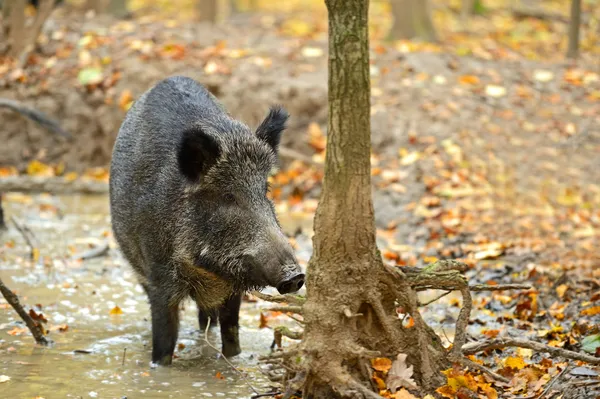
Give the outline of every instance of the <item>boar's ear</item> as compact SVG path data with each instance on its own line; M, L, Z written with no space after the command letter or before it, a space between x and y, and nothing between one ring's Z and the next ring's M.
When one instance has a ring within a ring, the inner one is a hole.
M177 157L179 168L184 176L193 181L198 181L201 175L207 172L210 167L215 164L221 153L220 147L214 138L207 134L199 127L184 131L178 149Z
M259 126L256 131L256 136L271 146L275 154L277 154L282 132L286 127L286 122L289 116L286 110L280 106L274 106L270 108L269 114Z

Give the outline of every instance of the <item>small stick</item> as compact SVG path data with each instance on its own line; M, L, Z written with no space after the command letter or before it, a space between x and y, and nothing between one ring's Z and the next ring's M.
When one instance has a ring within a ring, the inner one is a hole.
M555 356L560 356L569 359L578 360L592 364L600 364L600 357L596 357L589 355L551 346L537 342L525 339L509 338L501 338L466 344L462 347L462 353L465 355L469 355L484 351L491 349L502 349L508 347L520 347L534 350L536 351L549 353Z
M109 246L108 242L104 242L104 243L82 253L73 255L70 260L88 260L97 257L105 256L108 252Z
M222 351L217 348L213 345L212 345L208 339L208 331L210 327L211 321L211 317L208 317L207 321L207 325L205 330L205 334L204 338L207 345L220 354L229 366L239 374L243 378L245 382L255 394L259 395L260 394L253 386L246 377L244 373L243 373L232 364L222 352Z
M35 247L27 233L24 227L18 222L14 216L11 216L11 220L23 238L30 249L30 256L32 260L35 258L34 253Z
M495 285L479 284L474 285L470 285L468 290L475 292L489 291L510 290L528 290L532 288L530 285L524 284L501 284Z
M505 383L509 383L510 380L484 366L465 358L457 359L459 363L466 367L470 367L479 371L487 374L496 380Z
M445 292L431 300L428 301L424 303L418 303L418 306L421 307L426 306L446 296L453 291L447 291Z
M543 398L550 390L557 380L567 372L571 367L571 365L567 364L567 366L559 373L553 378L544 390L538 397L539 398Z
M275 392L266 393L258 394L251 396L251 399L257 399L263 397L271 397L279 395L283 393L284 392L279 391L275 391Z
M25 311L23 307L20 303L17 296L5 285L0 278L0 291L4 297L7 301L19 315L26 324L28 328L31 332L34 338L38 344L44 345L48 345L51 341L47 339L44 335L41 325L32 319L30 315Z
M126 352L127 348L124 348L122 362L122 366L124 366L125 362Z

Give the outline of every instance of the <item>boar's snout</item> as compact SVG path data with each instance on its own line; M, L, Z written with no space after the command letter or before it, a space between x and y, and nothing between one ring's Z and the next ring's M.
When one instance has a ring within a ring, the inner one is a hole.
M280 282L276 287L280 294L284 294L296 292L300 290L304 284L305 274L301 273L296 273L290 277Z

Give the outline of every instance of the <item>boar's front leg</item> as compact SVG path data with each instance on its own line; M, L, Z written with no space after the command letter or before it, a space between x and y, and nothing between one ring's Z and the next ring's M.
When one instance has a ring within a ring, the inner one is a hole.
M232 294L219 309L219 318L222 343L222 352L227 357L237 356L241 351L239 340L239 312L241 304L242 296L241 294Z
M172 303L168 295L153 287L149 291L149 299L151 308L152 326L152 361L161 365L171 365L178 334L179 322L179 302Z

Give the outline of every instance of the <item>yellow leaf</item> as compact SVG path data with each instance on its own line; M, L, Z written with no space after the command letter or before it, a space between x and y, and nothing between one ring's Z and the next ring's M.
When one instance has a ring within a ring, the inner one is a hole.
M133 97L132 93L128 88L121 93L119 100L119 106L122 110L126 111L130 108L133 103Z
M558 295L561 299L565 297L564 296L569 287L567 284L561 284L563 285L559 285L556 289L556 291Z
M51 167L36 160L33 160L28 164L27 169L27 174L34 176L54 176L54 169Z
M36 263L38 262L40 255L40 253L39 248L33 248L32 251L33 262Z
M114 308L110 310L109 314L112 315L119 315L123 313L122 309L118 306L115 306Z
M508 358L504 360L504 366L512 368L518 370L522 369L527 366L526 365L525 361L521 358L517 357L508 357Z
M383 372L388 372L390 369L392 365L392 361L388 358L376 358L371 360L371 361L372 366L375 370Z

